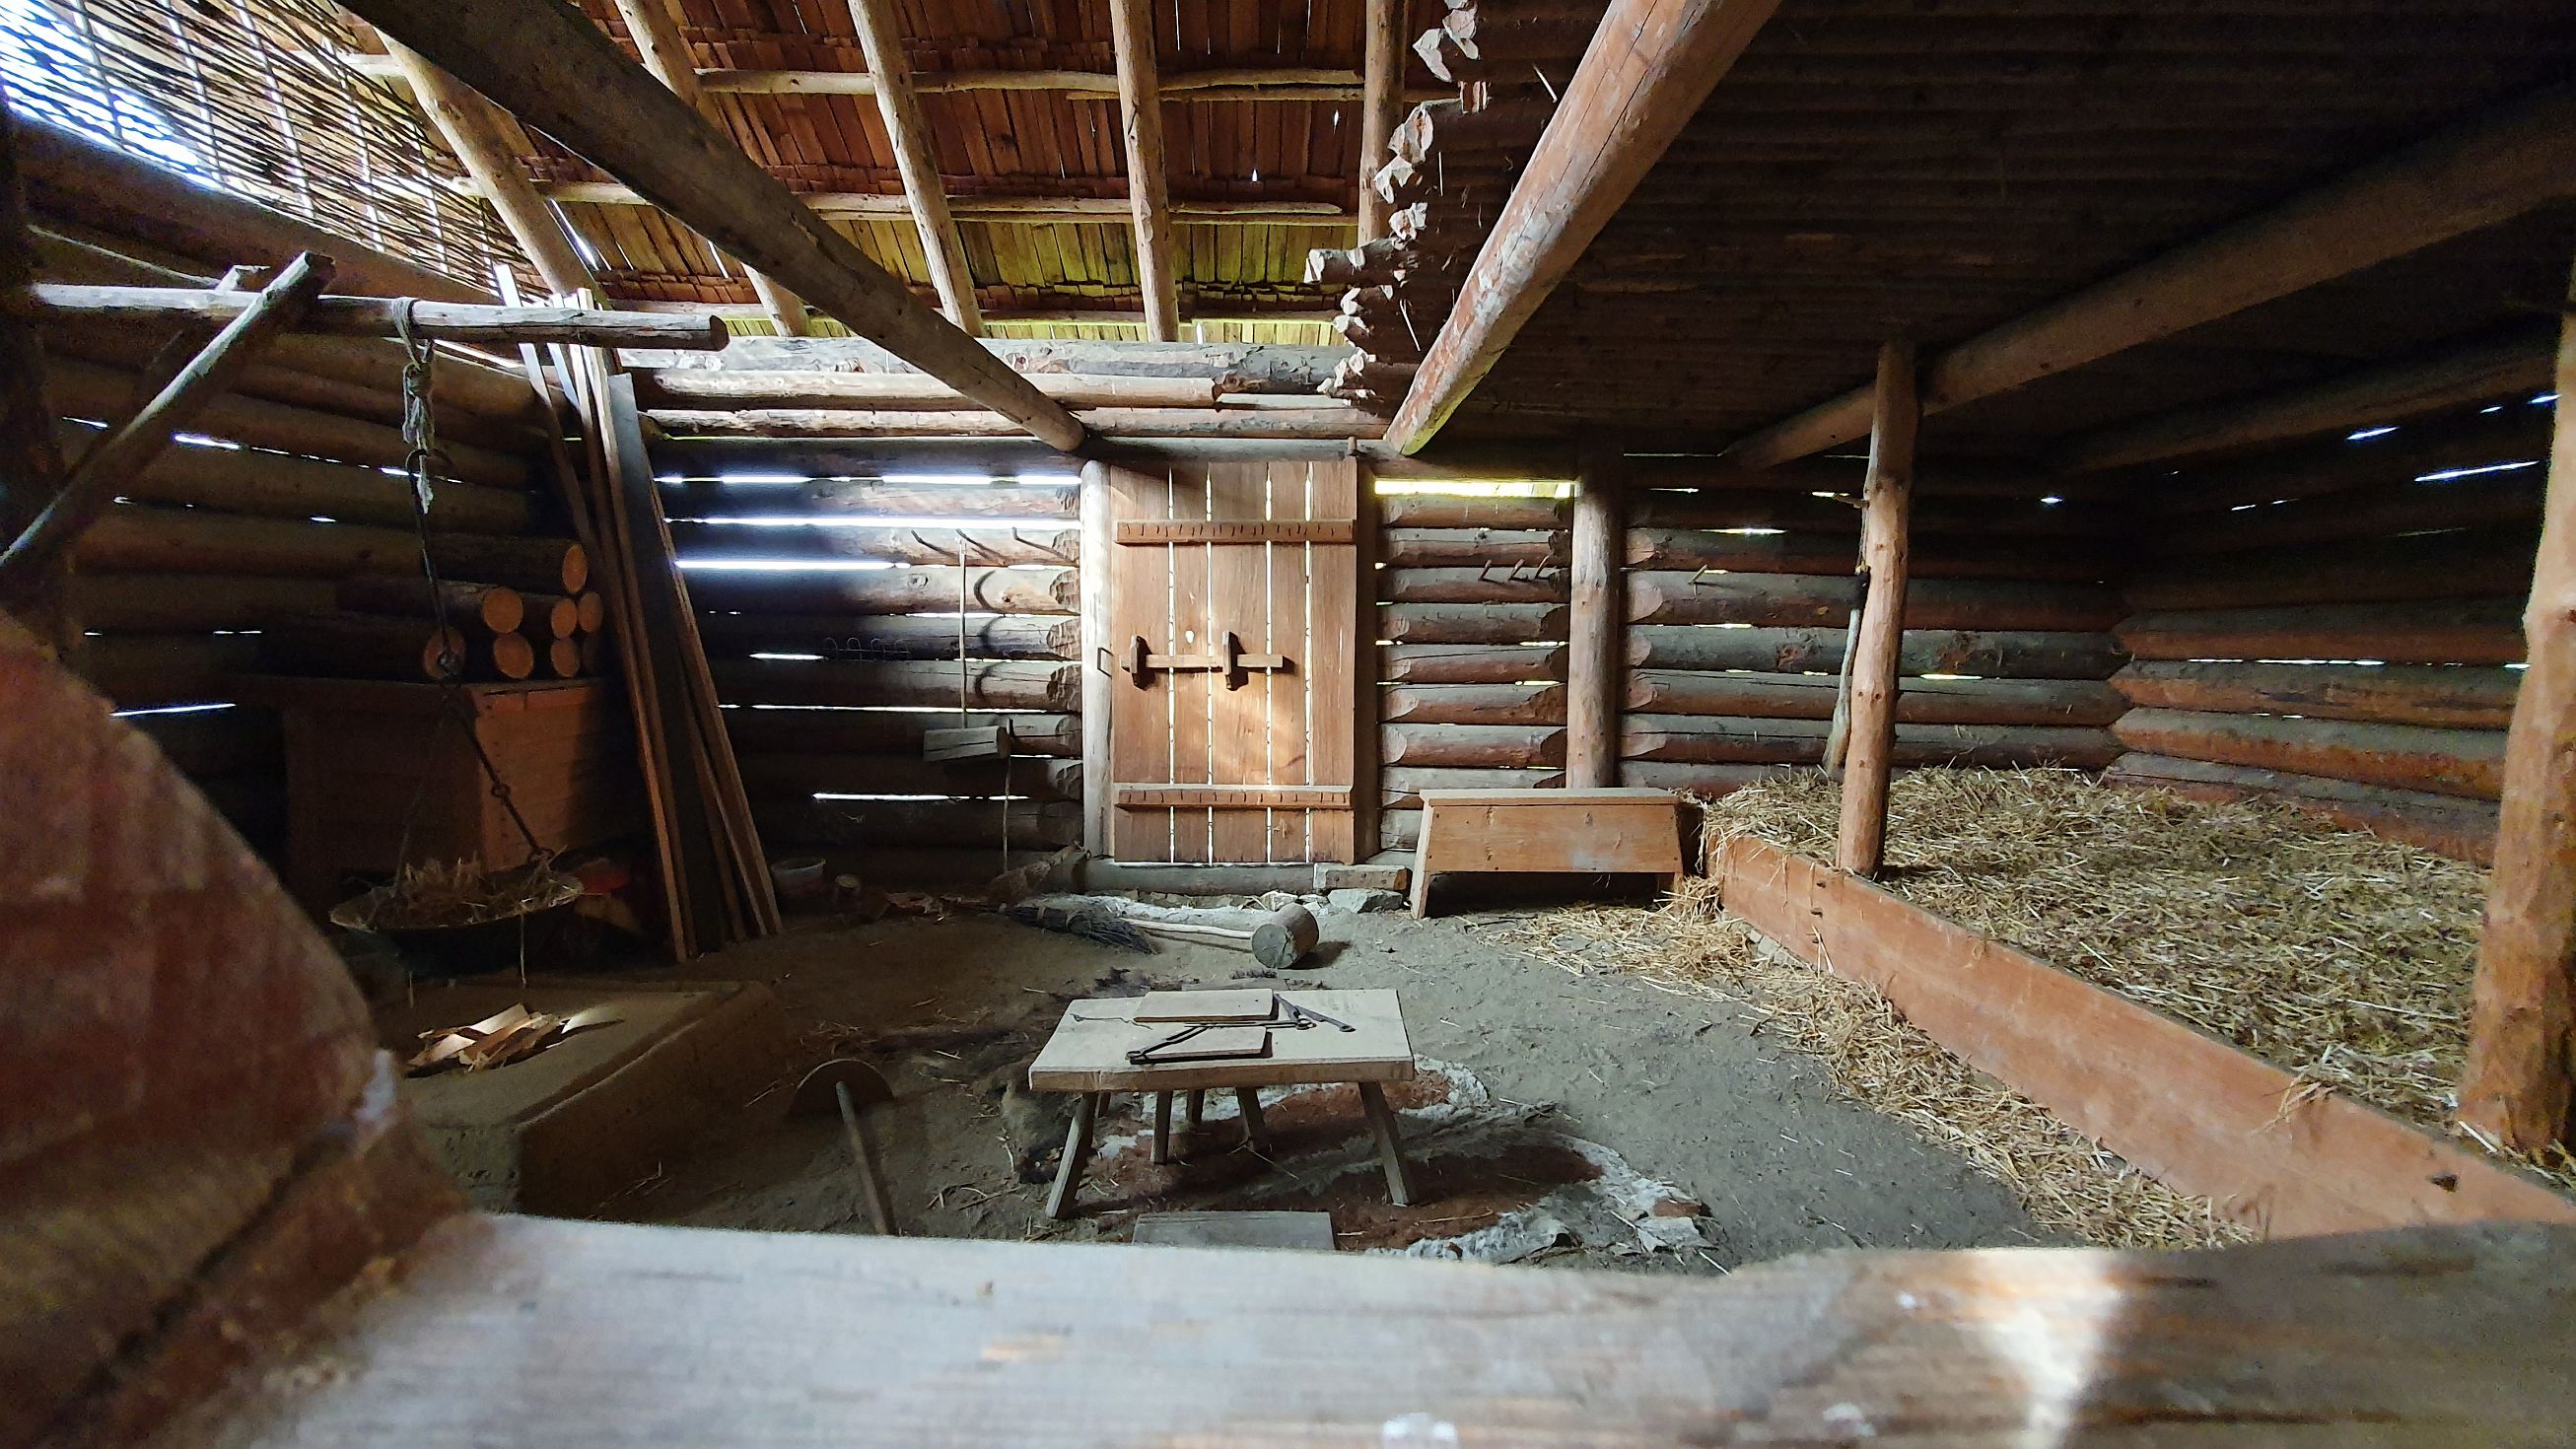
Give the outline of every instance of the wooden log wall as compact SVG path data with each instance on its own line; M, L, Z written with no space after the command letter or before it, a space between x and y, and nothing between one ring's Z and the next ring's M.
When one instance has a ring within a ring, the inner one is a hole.
M2483 864L2491 857L2505 741L2524 647L2520 618L2538 536L2551 410L2523 393L2431 419L2166 471L2147 482L2138 558L2124 588L2131 612L2116 632L2134 660L2111 681L2131 707L2112 728L2125 750L2106 777L2209 797L2280 799L2335 821Z
M74 544L66 600L80 638L70 662L123 711L168 711L134 716L257 848L273 854L283 845L285 790L280 725L273 710L236 702L241 674L278 671L425 681L443 644L462 658L471 677L546 678L601 671L605 653L581 648L599 615L583 612L584 561L552 498L544 408L523 376L450 353L437 364L433 400L449 467L429 511L433 552L452 588L435 601L424 586L408 482L382 470L403 463L399 348L373 339L293 335L278 340L187 437L119 491L122 499ZM48 394L65 454L75 457L139 404L142 379L173 334L150 326L46 324ZM127 285L203 285L241 257L175 256L152 243L61 222L70 239L39 212L37 244L46 280ZM223 245L220 227L205 238L208 251Z
M699 465L685 446L658 452L664 499L763 844L772 860L817 855L871 879L922 879L921 864L980 852L977 879L1027 855L1079 842L1081 834L1078 479L1071 462L976 470L902 462L899 448L877 476L752 483L713 481L726 470ZM940 763L924 759L926 732L964 727L1004 729L1007 753Z

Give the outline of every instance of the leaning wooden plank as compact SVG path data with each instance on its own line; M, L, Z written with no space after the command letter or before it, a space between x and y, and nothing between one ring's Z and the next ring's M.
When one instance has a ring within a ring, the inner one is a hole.
M2557 87L2540 92L2424 141L1979 335L1930 359L1925 370L1925 411L1946 410L2210 321L2516 216L2569 193L2576 170L2576 89ZM1869 426L1869 390L1863 386L1738 440L1723 455L1743 467L1759 467L1792 459L1861 437Z
M1418 453L1469 395L1670 145L1776 8L1777 0L1613 0L1483 247L1387 435L1401 453Z
M2121 755L2102 775L2104 784L2172 790L2193 798L2222 802L2257 799L2291 806L2348 829L2356 829L2478 865L2492 864L2498 813L2493 803L2217 762L2133 752Z
M608 34L572 8L501 0L359 0L349 8L520 119L593 162L746 264L767 273L855 332L882 344L1061 449L1077 447L1085 437L1082 426L970 338L933 312L742 152L737 144L625 56Z
M2134 705L2164 709L2295 715L2318 719L2478 729L2501 729L2509 724L2521 673L2511 669L2448 666L2221 663L2147 661L2131 664L2112 678L2111 685Z
M1908 1019L1953 1052L2174 1189L2211 1199L2226 1218L2274 1236L2337 1233L2421 1223L2520 1218L2576 1223L2576 1205L2472 1152L2420 1131L2340 1094L2303 1092L2301 1079L2133 1002L1901 900L1883 889L1760 841L1737 836L1712 864L1728 910L1801 959L1875 987Z

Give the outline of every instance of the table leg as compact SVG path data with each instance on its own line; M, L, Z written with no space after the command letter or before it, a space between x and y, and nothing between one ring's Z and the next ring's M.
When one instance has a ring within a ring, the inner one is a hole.
M1430 878L1431 844L1434 812L1427 805L1421 813L1411 885L1411 916L1418 920L1426 918Z
M1202 1126L1205 1089L1190 1089L1184 1099L1182 1127L1182 1150L1184 1154L1196 1147Z
M1058 1172L1046 1204L1046 1214L1052 1219L1061 1219L1067 1216L1091 1149L1096 1121L1103 1093L1082 1093L1076 1102Z
M1273 1152L1273 1146L1264 1121L1256 1089L1248 1087L1235 1088L1239 1113L1244 1123L1246 1140L1256 1153L1266 1156Z
M1172 1093L1168 1091L1152 1093L1154 1120L1150 1162L1158 1165L1171 1162L1170 1146L1172 1109Z
M1392 1203L1399 1208L1412 1206L1412 1197L1402 1153L1397 1121L1378 1084L1371 1082L1358 1083L1358 1092L1378 1147Z

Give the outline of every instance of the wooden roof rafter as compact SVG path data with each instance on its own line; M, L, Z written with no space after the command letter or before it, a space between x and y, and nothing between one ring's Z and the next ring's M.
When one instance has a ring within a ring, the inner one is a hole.
M935 286L952 321L971 335L982 331L974 284L967 265L965 247L952 217L931 138L913 86L913 74L902 44L902 27L894 0L848 0L848 10L860 37L874 83L874 95L893 147L906 195Z
M1169 201L1153 13L1149 0L1111 0L1112 27L1117 63L1122 131L1135 233L1136 267L1150 341L1178 341L1178 306L1173 264Z
M1165 104L1237 102L1276 103L1337 103L1367 100L1366 74L1344 68L1300 66L1228 66L1160 73L1157 92ZM953 94L985 90L1061 92L1077 100L1116 101L1119 89L1115 72L1049 68L1045 69L990 69L914 72L911 85L916 94ZM699 89L712 94L875 96L878 86L870 71L825 69L701 68L695 70ZM378 79L407 83L399 68L377 54L349 50L340 59L351 68ZM1454 96L1453 87L1399 89L1406 102Z

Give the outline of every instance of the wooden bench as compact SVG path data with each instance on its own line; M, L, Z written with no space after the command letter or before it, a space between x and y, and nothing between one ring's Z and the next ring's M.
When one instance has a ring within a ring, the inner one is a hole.
M1666 876L1668 888L1683 875L1678 796L1650 788L1422 790L1422 812L1412 884L1412 915L1424 918L1434 872L1535 873L1640 873Z

